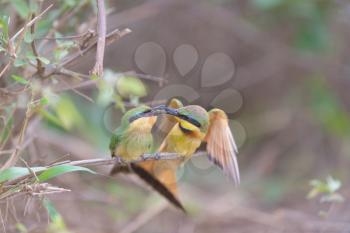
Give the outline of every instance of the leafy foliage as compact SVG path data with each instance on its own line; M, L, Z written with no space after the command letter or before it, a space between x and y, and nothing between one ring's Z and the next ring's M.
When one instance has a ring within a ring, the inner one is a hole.
M315 196L321 195L320 200L320 202L343 202L344 200L343 196L337 192L341 187L341 181L333 178L332 176L328 176L326 180L327 181L313 180L310 183L311 187L312 185L312 190L308 193L307 198L311 199L317 197Z
M54 205L49 199L45 198L43 201L43 204L44 206L47 210L51 221L47 229L49 233L51 232L54 233L68 233L70 232L67 228L65 223L62 217L56 209Z
M62 175L66 173L78 171L82 171L89 172L94 174L95 172L87 168L78 166L66 165L57 165L59 166L54 166L49 168L44 171L38 176L38 180L41 182L43 182L58 176Z

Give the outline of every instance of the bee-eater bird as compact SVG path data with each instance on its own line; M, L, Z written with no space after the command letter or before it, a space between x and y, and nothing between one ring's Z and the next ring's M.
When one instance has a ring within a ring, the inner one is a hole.
M143 180L147 180L148 183L177 207L184 211L182 204L177 199L167 188L150 174L131 161L139 160L143 154L152 152L153 138L151 131L157 119L157 115L164 112L165 106L159 106L153 109L147 106L140 106L127 111L121 119L121 124L114 132L111 139L109 148L111 152L112 157L118 156L123 162L129 163L129 165L124 165L116 164L112 169L110 173L112 175L121 172L127 173L133 171L140 176Z
M177 197L177 189L176 172L178 167L190 158L195 152L202 142L206 142L206 148L208 153L209 159L221 168L233 181L237 186L240 182L239 171L236 155L238 151L228 123L228 118L224 111L216 108L208 112L200 106L196 105L189 105L167 113L175 116L176 121L175 123L159 148L157 152L171 152L178 153L182 159L176 160L161 160L145 161L139 164L142 168L155 177Z

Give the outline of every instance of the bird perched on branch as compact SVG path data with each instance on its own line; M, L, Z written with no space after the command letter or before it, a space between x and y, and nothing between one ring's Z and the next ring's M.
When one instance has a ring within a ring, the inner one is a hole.
M121 124L114 132L111 139L109 148L111 152L112 157L118 156L122 161L126 163L125 165L116 164L111 170L110 175L113 175L122 172L127 173L134 172L148 183L177 207L184 211L184 209L182 205L172 193L161 183L145 170L141 168L136 164L131 162L141 158L143 154L152 152L153 138L151 131L157 119L157 115L164 113L166 113L167 108L164 106L159 106L153 109L147 106L140 106L127 111L121 119Z
M209 159L221 168L226 175L232 179L235 185L239 184L240 180L238 164L236 156L237 152L237 148L228 123L228 118L224 111L214 108L208 112L200 106L196 105L182 106L181 102L175 99L169 103L175 107L180 107L175 111L168 111L169 116L168 123L173 124L169 132L157 152L174 152L179 154L183 158L178 160L143 161L138 165L151 174L166 187L170 190L175 197L177 197L177 187L176 172L179 166L191 158L191 157L203 142L207 144L206 148L208 153Z

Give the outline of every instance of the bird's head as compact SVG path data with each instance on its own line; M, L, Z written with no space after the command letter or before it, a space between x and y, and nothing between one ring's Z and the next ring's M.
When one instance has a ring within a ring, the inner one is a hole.
M129 125L137 127L143 126L151 129L155 123L157 119L158 112L153 111L151 110L153 109L148 106L144 105L142 105L129 110L124 115L122 119L122 125Z
M176 116L176 118L179 124L180 129L184 132L190 133L194 133L198 135L202 138L205 136L208 130L209 120L209 116L206 110L200 106L196 105L187 105L189 106L182 107L178 109L174 109L168 108L168 112L166 113Z

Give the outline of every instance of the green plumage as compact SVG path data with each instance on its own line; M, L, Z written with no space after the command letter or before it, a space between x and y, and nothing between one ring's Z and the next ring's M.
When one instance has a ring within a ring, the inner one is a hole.
M111 138L109 147L112 156L118 155L123 159L127 161L136 159L140 157L141 155L150 151L152 147L153 143L153 138L151 133L151 129L153 125L147 125L147 121L144 120L147 118L138 119L130 123L129 119L134 116L150 109L148 106L140 106L127 111L124 115L121 120L121 124L114 132Z

